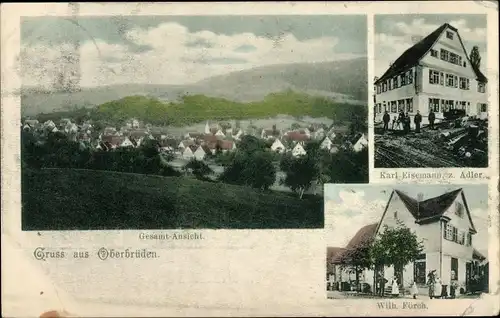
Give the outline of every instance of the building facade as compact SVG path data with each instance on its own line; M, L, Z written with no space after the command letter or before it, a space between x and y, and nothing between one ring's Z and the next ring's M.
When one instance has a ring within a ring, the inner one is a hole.
M408 291L415 281L422 294L426 294L427 275L430 271L435 270L449 296L452 284L456 287L457 293L470 291L473 276L478 272L479 266L486 258L473 248L473 237L476 232L463 190L459 189L426 200L422 197L415 199L397 190L392 191L380 222L362 227L345 248L339 249L339 253L331 258L332 268L329 279L330 283L335 282L339 289L355 279L355 275L346 262L345 257L349 251L358 248L364 244L372 244L379 233L384 230L385 226L394 227L401 223L415 233L419 241L423 242L423 249L421 255L414 261L399 269L390 266L386 266L375 269L363 270L360 274L360 281L372 291L377 291L379 279L384 278L391 282L395 276L403 289Z
M428 124L428 115L431 110L436 114L436 123L444 118L444 113L453 109L464 109L466 115L483 119L487 118L488 110L488 97L487 80L478 67L471 63L470 57L457 29L446 23L407 50L397 59L381 77L375 80L375 121L382 121L382 116L386 110L391 116L391 120L402 111L410 115L412 127L414 125L413 118L418 109L423 118L422 124Z

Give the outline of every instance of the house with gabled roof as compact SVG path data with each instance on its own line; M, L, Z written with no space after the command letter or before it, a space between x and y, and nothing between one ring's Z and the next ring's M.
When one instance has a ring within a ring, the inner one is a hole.
M201 145L197 147L193 154L195 159L200 161L204 159L205 159L206 156L212 153L212 152L208 146L206 145Z
M271 150L275 152L282 153L286 151L286 147L285 146L281 141L280 139L276 138L272 144L270 148Z
M469 56L470 48L467 50L457 28L445 23L404 52L399 58L395 60L381 77L375 79L375 121L381 121L386 110L393 117L402 111L409 114L412 127L414 123L413 118L418 110L422 116L422 124L427 124L430 110L434 111L437 121L442 120L445 112L455 109L463 109L467 115L486 119L488 106L487 79L477 66L472 64Z
M329 137L327 135L322 141L319 148L327 150L329 151L332 147L333 143Z
M194 158L194 154L197 149L198 149L198 145L193 144L186 147L182 150L182 157L185 159L189 160L193 158Z
M467 292L470 288L471 279L478 269L478 264L486 259L473 246L473 237L477 232L467 202L464 189L460 188L438 196L426 199L421 194L414 198L399 190L392 191L379 222L363 226L342 250L330 259L333 269L335 280L339 285L352 280L352 274L347 271L343 265L348 264L351 256L356 249L366 247L374 243L378 235L384 231L386 227L395 227L400 223L409 228L423 244L422 254L415 261L408 264L403 268L379 267L374 270L364 270L362 274L364 283L370 285L372 291L376 291L377 281L384 276L389 281L396 276L402 288L407 289L415 282L419 288L425 289L427 281L427 273L435 270L449 296L452 281L459 286L458 292Z
M43 127L47 129L49 131L53 131L53 128L57 128L56 127L55 123L51 120L48 120L44 122Z
M302 142L297 142L293 148L292 151L292 155L295 157L303 156L307 154L306 150L305 150Z
M196 144L195 143L193 140L187 139L188 140L184 140L180 141L177 147L179 149L183 150L189 146L192 145Z
M359 133L355 135L350 142L351 142L353 149L356 152L358 152L362 150L367 147L368 147L368 139L367 139L365 134L363 133Z

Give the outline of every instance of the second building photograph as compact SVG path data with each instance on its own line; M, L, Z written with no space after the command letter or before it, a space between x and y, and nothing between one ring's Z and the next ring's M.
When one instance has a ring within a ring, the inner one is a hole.
M375 38L374 121L375 168L476 167L488 167L488 80L485 74L487 67L487 36L485 15L376 15L375 20Z

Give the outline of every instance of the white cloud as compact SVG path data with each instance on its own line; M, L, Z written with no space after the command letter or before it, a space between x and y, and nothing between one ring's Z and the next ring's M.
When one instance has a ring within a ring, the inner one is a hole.
M212 76L259 66L284 63L317 62L346 59L357 56L353 54L336 54L334 50L339 43L338 38L326 37L301 41L291 34L285 34L278 40L249 33L231 35L217 34L210 31L191 32L185 27L176 23L164 23L154 28L129 30L126 35L127 39L139 46L149 46L151 50L140 52L134 52L124 45L110 44L101 41L95 42L89 41L84 43L80 49L82 78L81 86L92 86L127 83L183 84L190 83ZM35 82L48 82L49 76L40 76L59 63L60 47L49 47L35 46L26 48L26 59L30 64L30 72L24 82L31 85ZM244 46L255 48L252 50L236 50Z
M368 200L363 191L341 191L339 194L341 202L329 200L325 201L325 229L327 230L328 246L344 247L360 228L366 225L378 222L382 215L387 201L379 199L375 200Z
M434 24L426 23L424 19L418 18L409 23L399 21L395 21L387 25L393 30L403 34L401 35L394 35L396 32L391 32L391 34L379 33L375 33L375 56L376 60L375 67L375 72L376 76L380 76L386 71L390 64L396 60L402 53L414 44L413 39L416 37L424 37L438 28L441 24ZM476 44L481 44L480 53L484 61L487 61L485 46L487 36L485 28L472 28L468 26L466 20L462 19L447 22L457 28L467 50L471 49L471 43Z

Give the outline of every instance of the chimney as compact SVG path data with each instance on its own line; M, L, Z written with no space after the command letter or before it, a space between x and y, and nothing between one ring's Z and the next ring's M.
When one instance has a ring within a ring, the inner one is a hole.
M423 201L424 196L423 193L418 193L417 198L419 202Z

